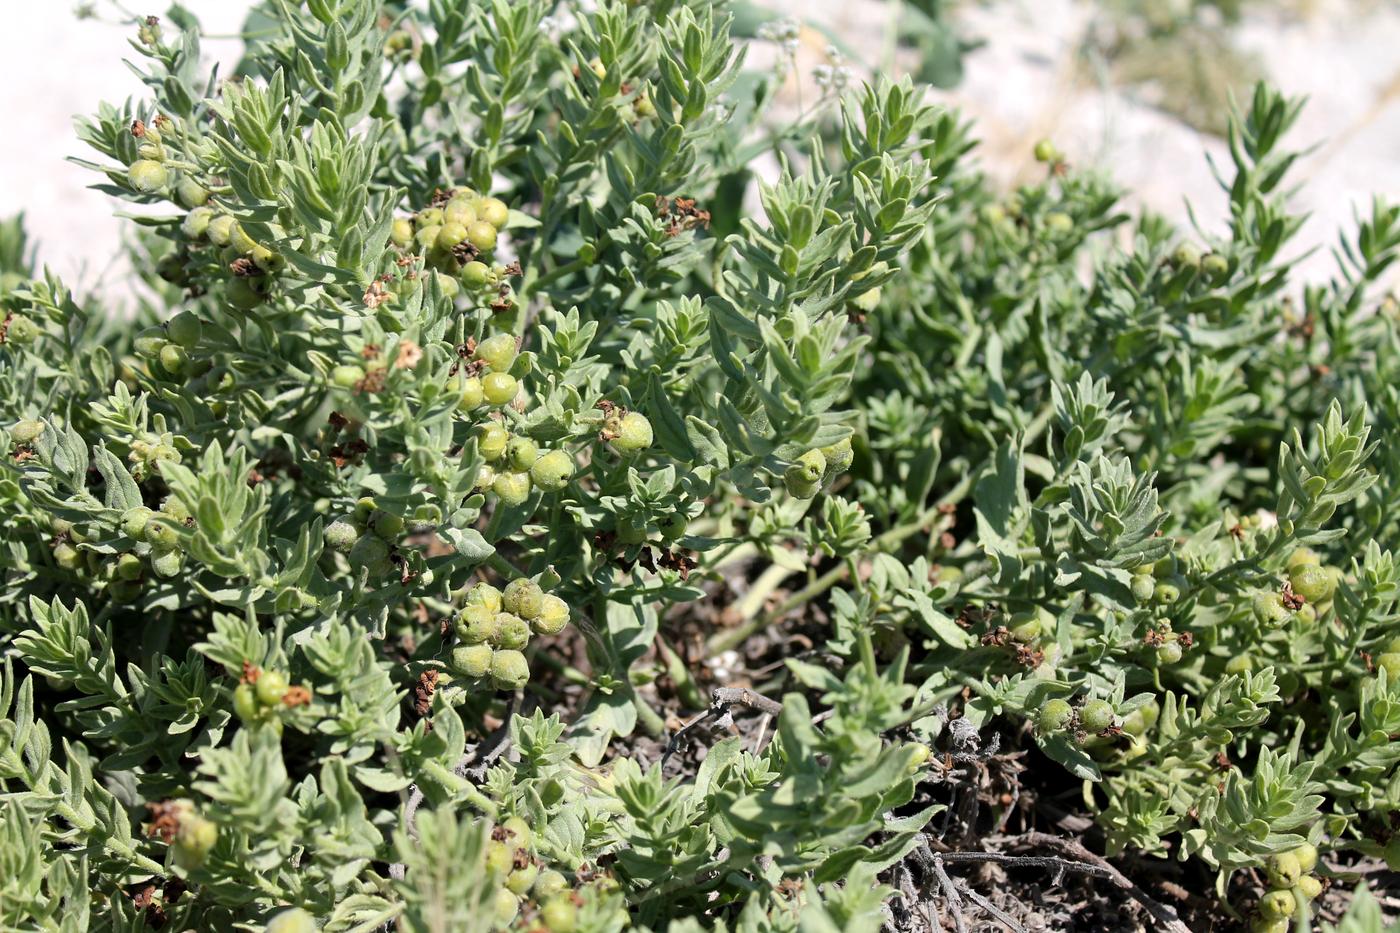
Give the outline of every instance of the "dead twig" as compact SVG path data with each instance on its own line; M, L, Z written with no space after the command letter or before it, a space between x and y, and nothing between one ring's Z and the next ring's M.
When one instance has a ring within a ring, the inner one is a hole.
M739 706L762 713L766 717L778 717L783 710L782 704L746 688L716 688L712 693L711 705L707 710L682 726L670 739L663 754L661 764L663 768L670 757L682 747L684 737L704 723L713 719L720 728L727 728L733 724L731 707Z
M957 933L967 933L966 922L962 913L963 904L960 893L945 869L940 854L932 854L931 865L941 887L947 907Z

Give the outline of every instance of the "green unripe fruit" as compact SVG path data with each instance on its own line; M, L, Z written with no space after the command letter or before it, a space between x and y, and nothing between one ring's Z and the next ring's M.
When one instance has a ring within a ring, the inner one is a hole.
M651 424L645 416L637 412L629 412L613 425L611 444L614 449L623 454L633 453L651 446L654 436Z
M1061 211L1051 211L1044 218L1046 230L1055 235L1062 235L1072 230L1074 225L1072 218L1067 214Z
M270 293L271 286L266 278L254 276L238 276L229 281L226 293L227 300L234 309L247 311L254 309L264 302Z
M414 228L412 222L403 218L397 218L392 222L390 233L390 240L393 244L401 249L409 248L414 241Z
M498 927L507 927L514 921L519 912L519 898L507 888L503 887L497 890L493 907L494 918Z
M115 572L118 577L125 580L136 580L140 578L144 569L143 561L137 555L128 552L120 555L116 563Z
M156 575L166 579L176 576L183 567L184 559L184 554L177 550L168 550L164 551L152 551L151 566Z
M536 583L527 579L521 578L511 581L505 588L502 595L502 603L504 610L527 620L531 620L539 616L543 606L544 594L542 588Z
M1283 601L1281 594L1274 592L1264 592L1256 595L1252 602L1252 610L1257 620L1266 627L1275 628L1279 627L1288 621L1290 614Z
M1121 726L1124 732L1135 737L1139 737L1145 734L1148 728L1148 725L1145 718L1140 710L1134 710L1124 716Z
M504 227L509 219L509 209L505 202L497 198L489 197L480 201L478 205L478 218L498 230Z
M1320 556L1310 549L1301 547L1295 549L1290 555L1286 562L1286 567L1290 572L1297 567L1308 565L1320 565Z
M539 873L538 867L533 863L528 864L511 872L506 879L506 888L516 895L523 895L530 891Z
M174 841L177 850L177 856L183 856L185 866L192 867L200 864L217 843L219 832L216 824L199 816L187 815L182 819Z
M464 644L475 645L490 642L494 643L498 639L499 627L497 620L499 612L481 605L467 605L460 612L454 627L458 637Z
M210 197L211 192L191 176L181 176L177 186L177 198L180 204L188 209L193 209L206 204Z
M288 678L285 673L273 670L264 670L259 676L255 684L255 690L259 703L268 707L275 706L281 702L289 688Z
M828 483L838 475L848 470L853 461L854 455L850 437L834 444L819 449L825 460L826 466L821 480L823 484Z
M530 626L526 621L511 613L503 612L496 615L496 637L494 643L497 648L520 650L528 644L531 633Z
M509 434L505 427L496 422L489 422L481 428L478 443L478 451L486 461L495 461L504 455L509 439Z
M820 450L809 450L801 455L796 462L789 467L786 475L797 481L804 482L819 482L824 474L826 469L825 457Z
M1201 261L1201 271L1213 282L1219 283L1229 274L1229 264L1226 258L1217 254L1207 254Z
M477 583L467 591L464 602L468 606L481 606L493 613L501 611L503 604L502 593L495 587L486 583Z
M527 500L530 490L530 479L528 473L518 472L500 472L495 475L492 484L492 490L502 503L512 507L522 504Z
M1375 664L1378 669L1386 671L1388 682L1393 683L1400 682L1400 652L1385 652L1376 657Z
M550 933L573 933L577 925L578 908L568 896L558 894L545 901L540 911L540 920Z
M417 245L425 249L435 247L441 228L440 223L421 227L416 231L415 238Z
M179 346L187 350L195 348L199 343L202 336L202 324L197 315L190 311L182 311L174 316L167 322L166 329L172 341Z
M1173 640L1159 646L1156 650L1156 655L1158 663L1164 665L1170 665L1179 662L1183 656L1183 652L1179 642Z
M659 530L663 538L669 541L673 541L685 535L689 526L689 517L688 512L683 506L660 523Z
M1323 887L1322 882L1316 876L1308 874L1301 877L1295 887L1296 891L1309 901L1316 899L1322 893Z
M1042 704L1036 719L1037 728L1043 733L1059 732L1068 726L1073 717L1073 710L1070 704L1062 699L1051 699Z
M1246 655L1234 655L1226 662L1224 670L1228 674L1242 674L1253 670L1253 661Z
M640 543L646 539L646 523L636 516L626 516L618 519L616 530L617 537L619 542L628 545Z
M1033 149L1033 155L1037 162L1047 163L1058 161L1058 153L1053 143L1047 139L1037 141Z
M563 488L574 475L574 461L564 450L552 450L537 458L529 469L530 477L534 485L547 492L552 492Z
M494 651L490 645L484 644L461 645L453 649L452 656L452 667L465 676L475 679L485 678L490 673Z
M464 379L462 386L462 392L457 406L459 411L469 412L481 406L484 401L484 390L480 378L473 376Z
M1278 888L1290 888L1294 886L1303 873L1299 860L1292 852L1281 852L1271 856L1266 865L1266 873L1271 886Z
M878 286L866 290L857 295L851 300L851 304L858 310L865 313L873 312L878 306L882 297L882 286Z
M1318 851L1312 843L1305 842L1293 849L1292 853L1298 862L1301 873L1307 873L1313 871L1316 867L1318 860Z
M222 214L212 218L207 224L206 231L209 240L214 246L221 247L229 246L232 240L233 231L236 225L236 220L230 215Z
M256 243L249 252L249 256L256 267L262 272L271 274L282 270L286 264L285 258L280 254L267 247Z
M230 229L230 247L243 255L250 255L259 245L243 227L236 221Z
M1275 890L1267 893L1261 898L1259 906L1260 914L1266 919L1275 919L1291 917L1296 909L1296 900L1291 890Z
M406 524L407 529L412 533L425 533L433 530L443 523L443 511L434 503L425 503L416 506L411 517Z
M445 252L449 252L467 238L467 227L461 223L449 222L442 225L438 230L434 243L437 248Z
M233 691L233 702L234 710L239 719L245 722L251 722L259 718L261 712L253 685L248 683L240 683Z
M496 875L503 878L513 869L514 855L517 847L498 840L493 839L487 843L484 858L484 866L487 873Z
M1135 573L1130 583L1130 589L1135 600L1140 604L1149 603L1155 595L1156 579L1149 573Z
M337 519L326 526L323 532L323 538L325 545L334 551L344 554L350 551L360 536L360 531L352 524L342 519Z
M53 554L56 564L61 568L67 570L76 570L80 566L82 555L75 547L66 542L61 542L55 546Z
M150 159L138 159L130 165L127 176L130 186L136 191L143 193L152 193L165 187L169 179L169 173L166 167L160 162Z
M507 372L517 357L517 345L516 340L511 334L498 334L482 341L476 348L474 354L476 358L484 362L492 372Z
M264 933L316 933L317 929L314 918L311 914L300 908L291 908L279 912L271 918L264 929Z
M199 241L205 238L215 214L212 208L206 207L197 207L187 213L181 224L182 233L189 239Z
M1293 591L1309 603L1321 603L1331 598L1336 588L1336 580L1327 569L1315 564L1304 564L1290 569L1289 576Z
M533 897L538 901L545 901L568 890L570 885L564 875L557 871L551 870L546 870L539 873L532 890Z
M494 407L502 407L511 403L517 396L519 387L516 379L508 373L498 372L491 372L484 376L482 380L483 392L486 402Z
M1037 639L1045 629L1047 621L1046 616L1049 616L1048 622L1053 625L1054 621L1052 616L1040 609L1015 614L1010 621L1009 630L1012 638L1019 643L1028 644Z
M28 445L38 438L45 430L45 424L39 420L27 419L15 424L10 430L10 435L13 442L18 445Z
M139 506L129 509L123 513L120 521L122 532L129 538L140 540L144 540L144 531L150 518L153 514L152 510L143 506Z
M365 372L360 366L352 364L343 364L333 368L330 375L332 384L339 388L349 390L361 383L365 376Z
M430 227L440 227L444 220L443 212L440 208L430 207L420 211L413 217L413 223L416 229L421 230Z
M159 359L160 364L169 374L177 376L183 373L188 362L188 355L183 348L174 344L168 344L160 350Z
M515 436L508 443L506 451L506 462L511 469L517 472L528 472L539 458L539 452L538 447L534 441L522 436Z
M389 546L384 540L376 535L364 535L356 542L347 556L353 567L357 570L362 567L368 568L370 576L382 576L390 568L389 555L390 551Z
M1292 926L1291 921L1285 918L1260 918L1253 923L1250 928L1251 933L1288 933Z
M1179 268L1196 267L1200 262L1200 251L1191 243L1181 243L1174 251L1172 255L1173 264Z
M1167 582L1158 582L1154 587L1153 597L1154 601L1160 604L1167 605L1175 604L1180 598L1180 589L1174 584Z
M536 634L544 636L551 636L559 633L567 626L570 618L570 610L566 602L561 598L552 594L545 594L542 599L538 615L530 621L531 626Z
M499 825L508 836L508 844L514 849L528 849L532 846L533 838L533 831L528 823L522 818L518 816L510 816Z
M465 227L476 221L478 217L473 199L469 196L456 195L443 207L443 224L457 224L464 228L463 238L465 238Z
M1098 733L1108 728L1113 724L1115 716L1112 705L1107 701L1100 699L1094 699L1084 704L1079 713L1079 721L1085 731L1092 733Z
M372 531L387 541L395 541L402 534L404 526L403 518L396 514L379 511L371 515L369 524Z
M178 531L167 521L162 519L152 519L147 522L144 529L144 539L154 547L164 550L174 549L180 542Z
M466 227L466 240L480 252L489 252L494 249L497 243L497 228L486 222L479 220Z
M472 260L464 265L460 274L463 284L471 288L481 288L489 283L491 276L490 268L478 260Z
M513 690L522 687L528 682L529 676L528 664L524 656L519 650L503 649L494 652L491 664L490 675L493 685L500 690Z
M156 358L164 347L168 345L165 330L158 328L151 328L141 332L133 342L133 348L137 354L149 358Z

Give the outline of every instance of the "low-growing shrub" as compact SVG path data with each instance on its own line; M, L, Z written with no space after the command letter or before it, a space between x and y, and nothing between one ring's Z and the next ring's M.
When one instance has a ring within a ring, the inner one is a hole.
M1392 555L1400 513L1400 307L1378 287L1400 244L1398 211L1377 201L1337 248L1337 276L1325 285L1290 282L1289 128L1300 105L1262 87L1229 126L1231 164L1217 167L1230 212L1215 235L1123 213L1113 183L1038 145L1044 178L1005 194L978 172L969 128L905 80L828 94L790 123L767 117L776 75L744 68L724 3L276 1L250 18L246 57L217 74L200 61L198 25L182 10L140 22L134 43L151 100L104 106L80 127L99 187L136 214L131 254L145 281L134 320L32 268L17 224L1 235L0 418L8 432L0 481L0 924L7 929L131 928L312 930L876 929L892 918L910 857L961 844L1051 801L997 793L990 822L966 811L960 775L1013 746L1031 750L1045 788L1079 780L1107 853L1171 857L1215 873L1219 910L1267 931L1306 924L1326 879L1365 858L1400 866L1400 576ZM705 731L740 716L741 736ZM1363 896L1356 924L1380 911Z

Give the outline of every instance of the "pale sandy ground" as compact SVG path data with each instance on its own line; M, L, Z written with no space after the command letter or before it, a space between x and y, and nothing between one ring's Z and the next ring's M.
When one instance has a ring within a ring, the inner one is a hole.
M1219 218L1224 200L1207 169L1203 151L1229 162L1222 143L1141 102L1142 95L1096 84L1075 64L1082 34L1095 14L1087 0L1000 0L964 6L965 31L988 42L969 57L963 85L936 96L976 117L986 168L1009 182L1036 170L1029 154L1034 140L1049 135L1076 163L1107 168L1140 202L1185 223L1187 199L1204 218ZM74 283L114 285L129 278L117 256L121 227L106 196L86 189L94 178L63 158L85 154L71 132L71 117L93 109L97 100L119 101L143 89L120 59L134 54L125 42L132 30L108 22L75 20L70 0L0 0L0 11L13 26L6 55L0 57L0 116L10 131L10 144L0 148L0 215L25 210L43 261ZM1395 196L1400 185L1400 67L1400 9L1395 4L1344 0L1317 0L1306 18L1256 12L1239 31L1241 43L1261 56L1272 79L1289 93L1307 94L1311 100L1292 140L1321 147L1301 165L1298 177L1309 182L1296 203L1312 215L1301 237L1307 246L1328 246L1372 194ZM878 62L889 38L887 23L899 5L871 0L775 0L771 6L824 23L870 62ZM242 0L184 0L213 34L236 31L248 4ZM825 40L814 32L804 35L803 72L820 61ZM1329 275L1332 262L1323 250L1304 267L1312 279ZM227 40L210 40L206 51L231 60L238 45Z

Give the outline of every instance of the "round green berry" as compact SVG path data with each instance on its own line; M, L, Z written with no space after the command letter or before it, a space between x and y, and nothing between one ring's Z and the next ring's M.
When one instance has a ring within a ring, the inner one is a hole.
M221 214L212 218L207 224L206 231L209 241L216 247L225 247L231 245L233 231L237 224L236 220L231 215Z
M1130 583L1130 589L1135 600L1140 604L1151 602L1155 594L1156 580L1150 573L1134 573Z
M497 228L486 222L479 220L467 226L466 231L466 238L469 243L480 252L489 252L494 249L497 243Z
M1304 842L1292 850L1292 854L1297 859L1301 873L1307 873L1313 871L1318 863L1318 850L1312 843Z
M484 865L486 873L503 877L513 869L516 847L503 841L493 839L487 843L484 855Z
M568 890L570 885L564 875L554 870L544 870L538 876L532 890L533 897L538 901L545 901Z
M808 484L820 482L826 470L826 460L821 451L816 449L807 451L798 457L796 461L788 467L784 478L793 482Z
M1062 699L1051 699L1042 704L1036 718L1037 728L1043 733L1048 733L1060 731L1067 727L1073 718L1073 709L1067 701Z
M541 905L539 917L540 921L550 933L573 933L577 926L578 909L570 897L561 892L550 897Z
M477 215L480 221L484 222L498 230L504 227L509 219L509 209L505 202L495 197L486 197L479 202L477 208Z
M153 514L152 510L144 506L137 506L124 512L120 521L122 531L127 537L138 540L144 540L144 532L148 522Z
M138 581L130 581L118 579L114 579L108 583L107 593L114 601L121 604L127 604L135 602L142 594L142 583Z
M1091 733L1099 733L1113 725L1115 715L1112 705L1107 701L1100 699L1093 699L1084 704L1079 713L1079 721L1084 730Z
M422 230L431 227L440 227L444 221L444 214L440 208L430 207L417 212L414 216L413 223L417 230Z
M509 433L504 426L497 422L492 421L487 423L481 428L478 440L478 451L486 461L496 461L504 455L510 437Z
M150 159L138 159L130 165L127 176L130 186L136 191L143 193L152 193L165 187L169 180L169 173L165 165L158 161Z
M463 224L452 222L443 224L438 230L434 243L437 249L448 252L467 239L467 229Z
M234 309L246 311L255 309L265 301L271 292L271 286L266 278L259 276L235 276L228 284L226 295L228 302Z
M1172 605L1179 601L1181 595L1179 587L1172 583L1168 582L1159 582L1154 585L1153 598L1154 602L1163 605Z
M566 602L561 598L552 594L545 594L542 599L538 615L529 622L536 635L551 636L559 633L567 626L570 618L570 610Z
M1193 268L1198 266L1200 262L1200 251L1191 243L1182 243L1176 247L1172 255L1172 263L1179 268Z
M362 367L352 364L342 364L333 368L330 375L331 382L338 388L349 390L360 384L365 379L365 373Z
M1261 916L1267 919L1274 919L1291 917L1297 908L1296 900L1291 890L1275 890L1267 893L1261 898L1259 908Z
M264 928L264 933L316 933L317 929L314 918L311 914L300 908L291 908L281 911L272 917Z
M1229 262L1225 257L1212 253L1202 257L1200 268L1212 283L1219 283L1225 279L1229 271Z
M822 484L827 484L838 475L847 471L853 462L854 455L851 440L848 436L835 444L820 448L820 452L825 460L825 468L821 480Z
M442 228L440 224L432 224L434 225L423 226L418 228L415 234L415 241L418 246L426 249L435 247L438 236Z
M1295 891L1300 894L1309 901L1314 900L1322 893L1323 887L1322 882L1314 875L1309 874L1301 876L1295 886Z
M547 492L552 492L563 488L574 474L574 462L567 452L560 450L554 450L543 454L534 461L529 470L530 476L534 485Z
M466 644L473 645L494 642L498 639L499 625L497 618L500 613L481 605L467 605L459 612L454 628L459 639Z
M505 372L509 370L517 357L517 343L515 337L509 334L498 334L483 340L476 348L474 352L475 357L485 363L489 369L495 372Z
M180 347L189 350L197 347L202 336L202 324L198 316L190 311L182 311L171 318L166 325L166 330L173 342Z
M463 284L470 288L480 288L485 286L490 282L491 274L489 267L480 261L473 260L466 263L462 268L460 275Z
M181 224L181 232L190 240L199 241L205 238L211 223L215 216L213 209L208 207L197 207L187 213Z
M272 670L265 670L259 675L255 685L255 689L258 701L264 706L270 707L278 705L289 690L289 682L285 673Z
M519 898L506 887L501 887L496 891L493 909L494 919L497 926L503 928L513 923L519 912Z
M1293 852L1282 852L1271 855L1266 864L1266 874L1271 886L1278 888L1290 888L1294 886L1303 873L1299 860Z
M496 627L496 635L493 643L497 648L518 650L522 649L528 644L531 634L531 627L526 621L515 615L507 612L497 613L495 621Z
M851 304L858 310L865 313L873 312L878 307L882 297L882 286L877 286L859 293L851 300Z
M490 669L490 675L493 685L500 690L513 690L522 687L528 682L529 676L528 664L523 654L519 650L509 649L502 649L494 652Z
M390 233L390 240L393 244L401 249L406 249L414 243L414 228L412 222L403 218L396 218L392 223Z
M1033 150L1034 157L1038 162L1047 163L1053 162L1058 160L1058 153L1053 143L1047 139L1041 139L1035 143Z
M523 896L530 891L539 873L537 865L531 862L510 872L506 878L505 885L512 893Z
M535 619L541 612L545 595L541 587L533 581L522 577L509 582L502 593L502 603L504 610L527 620Z
M1271 628L1278 628L1287 622L1291 614L1285 605L1281 594L1271 591L1258 593L1252 600L1252 610L1255 617L1261 624Z
M180 537L173 525L166 520L153 518L146 523L143 532L144 539L153 546L165 550L175 548L179 543Z
M1317 553L1308 548L1302 547L1293 550L1286 561L1286 567L1290 572L1295 568L1306 565L1319 565L1322 561Z
M474 200L471 196L458 194L453 196L443 208L443 224L455 224L460 225L464 228L477 220L478 216Z
M483 582L476 584L467 591L463 603L468 606L482 606L494 613L502 610L503 603L502 594L497 588L489 584Z
M234 710L239 719L245 722L252 722L261 716L261 712L253 685L248 683L241 683L233 690L233 702Z
M1074 224L1073 220L1067 213L1060 211L1051 211L1045 217L1044 221L1046 230L1055 235L1063 235L1073 229Z
M13 442L18 445L29 445L39 437L45 430L45 425L42 421L27 419L18 422L10 428L10 436Z
M1046 628L1047 621L1045 616L1049 616L1048 623L1054 625L1054 617L1039 608L1031 611L1018 613L1012 616L1008 627L1013 640L1023 644L1028 644L1039 638Z
M651 446L654 436L651 424L645 416L637 412L629 412L612 425L612 432L611 444L614 449L623 454L630 454Z
M170 578L178 575L184 564L184 553L178 550L172 549L163 551L153 550L151 556L151 566L154 573L158 576L164 578Z
M1160 645L1156 650L1156 657L1159 664L1164 665L1171 665L1180 661L1183 655L1183 651L1178 641L1173 640Z
M176 191L177 199L182 206L188 209L194 209L206 204L211 196L211 192L191 176L185 175L180 178Z
M1386 671L1388 682L1393 683L1400 682L1400 652L1384 652L1377 656L1375 660L1376 669Z
M517 396L519 388L516 378L508 373L500 372L492 372L485 375L482 380L483 392L486 402L494 407L502 407L511 403Z
M1320 603L1332 598L1336 587L1336 578L1325 568L1316 564L1303 564L1289 569L1289 578L1293 591L1309 603Z
M512 816L505 819L500 825L508 839L508 844L516 849L528 849L532 846L534 835L529 823L520 816Z
M474 679L480 679L489 675L491 668L494 651L490 645L484 644L461 645L452 650L452 667L465 676Z
M339 553L349 553L360 536L360 531L351 523L343 519L337 519L326 526L323 532L323 540L327 547Z
M528 499L531 483L528 473L520 472L500 472L495 475L492 484L492 490L503 504L511 507L523 504Z
M181 821L174 840L175 851L177 861L182 867L191 868L200 865L217 843L219 834L217 825L205 818L193 815L186 815Z
M483 386L480 377L470 376L463 379L461 394L457 407L460 412L469 412L481 406L485 399Z
M380 510L370 516L369 526L372 531L387 541L395 541L402 534L404 526L404 519L399 515Z
M161 366L165 371L173 376L179 376L184 372L189 361L187 352L180 346L173 344L168 344L160 350L158 358Z
M389 544L382 538L376 535L364 535L356 542L347 556L356 571L363 567L368 569L371 577L383 576L390 568L389 556L390 552Z
M128 552L120 555L117 560L114 571L119 578L126 580L137 580L143 575L144 565L140 557L133 553Z
M517 435L511 438L506 449L506 462L509 468L517 472L528 472L539 458L539 452L537 444L529 438Z

